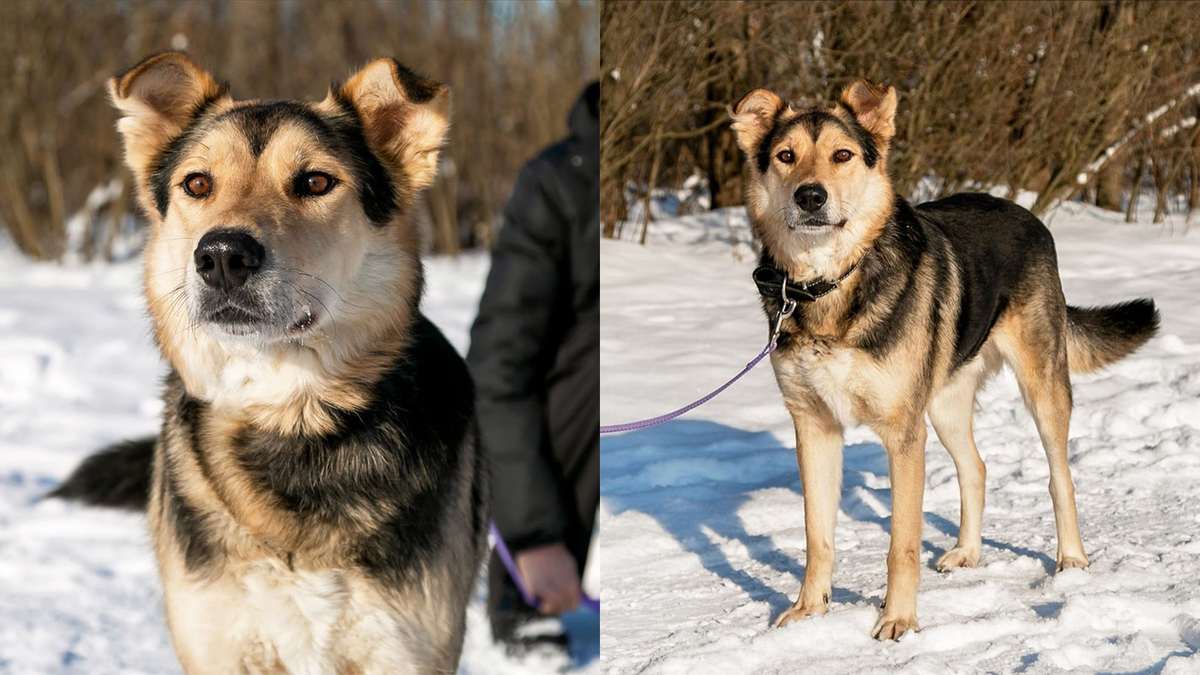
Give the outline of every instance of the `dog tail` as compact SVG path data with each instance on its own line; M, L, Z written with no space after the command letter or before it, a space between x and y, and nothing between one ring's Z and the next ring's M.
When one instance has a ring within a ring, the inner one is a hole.
M116 444L105 448L88 457L64 482L46 496L50 497L77 500L90 505L144 511L149 499L153 456L156 439L151 437Z
M1086 373L1105 367L1130 354L1151 338L1159 327L1160 317L1153 300L1142 298L1118 304L1099 307L1082 308L1067 306L1068 339L1067 343L1068 361L1071 372Z

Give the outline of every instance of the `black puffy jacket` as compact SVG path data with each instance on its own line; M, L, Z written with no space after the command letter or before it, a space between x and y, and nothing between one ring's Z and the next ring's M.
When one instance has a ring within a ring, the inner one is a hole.
M579 499L571 483L579 480L581 462L598 482L599 369L599 83L589 86L574 107L568 121L570 136L542 152L522 169L504 213L504 222L493 250L491 268L477 318L472 329L468 363L476 382L481 430L492 467L493 516L511 549L518 550L569 538L567 530L581 521L572 514ZM584 526L590 529L592 518L583 517ZM595 500L599 488L592 488L590 499Z

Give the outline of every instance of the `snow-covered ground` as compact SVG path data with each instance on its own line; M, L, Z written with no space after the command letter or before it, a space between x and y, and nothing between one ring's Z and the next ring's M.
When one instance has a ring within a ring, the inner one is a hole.
M1180 215L1165 225L1125 225L1120 215L1066 203L1050 217L1068 303L1092 306L1148 295L1157 301L1163 314L1162 333L1139 352L1097 376L1077 377L1069 448L1083 537L1092 567L1054 575L1055 538L1046 460L1012 375L1005 371L981 394L975 418L977 443L989 470L980 567L939 575L931 564L956 541L959 498L953 463L930 431L918 632L884 644L869 637L885 589L890 499L886 459L877 437L864 428L847 432L831 611L775 630L770 624L796 597L803 577L805 541L793 429L768 365L761 366L711 403L664 426L602 438L601 564L604 570L601 663L605 673L1094 673L1200 673L1200 268L1200 234L1187 235ZM762 348L766 327L750 276L756 260L743 210L733 209L652 222L646 247L623 241L602 242L602 425L655 416L695 399L729 378Z
M151 342L140 291L139 261L82 267L31 263L20 258L0 240L0 673L13 675L179 673L160 612L160 591L142 516L39 499L91 451L109 442L156 433L160 409L159 384L165 368ZM534 656L514 661L491 643L483 606L483 585L472 605L461 673L482 675L555 672L574 667L585 673L599 673L598 616L581 611L566 618L573 637L573 659ZM486 254L428 260L428 291L422 307L460 351L464 351L488 267ZM594 564L584 584L594 591Z

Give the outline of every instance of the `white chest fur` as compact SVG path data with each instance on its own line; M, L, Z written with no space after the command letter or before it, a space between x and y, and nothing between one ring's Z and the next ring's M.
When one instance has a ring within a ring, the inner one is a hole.
M400 636L405 632L393 610L370 583L356 574L338 570L311 572L286 570L269 563L257 563L226 571L218 580L176 584L168 591L168 605L174 637L183 660L197 666L187 672L277 672L280 668L293 675L317 675L340 672L353 665L363 673L404 672L424 656L412 653Z
M262 566L247 571L239 580L244 589L246 611L236 630L253 640L255 633L263 645L273 650L289 672L300 673L317 672L337 666L327 660L333 651L334 632L351 611L351 600L344 573L337 571L282 573Z
M778 383L785 398L797 398L809 393L814 394L822 400L842 425L849 426L857 423L862 412L856 409L856 392L862 385L859 370L861 363L856 350L835 345L830 340L808 339L772 359Z

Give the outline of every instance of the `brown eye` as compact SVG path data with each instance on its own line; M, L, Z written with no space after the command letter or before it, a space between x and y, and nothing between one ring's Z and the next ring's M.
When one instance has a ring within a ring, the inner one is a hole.
M833 160L838 163L844 163L849 161L854 156L852 152L846 149L838 149L833 156Z
M777 155L777 159L781 162L785 164L790 164L794 162L795 158L793 152L789 150L781 150Z
M310 172L299 175L296 179L294 185L295 195L303 197L318 196L326 194L331 190L335 183L335 179L331 176L322 172Z
M211 178L204 174L197 173L188 175L185 179L183 185L187 194L195 198L202 198L206 196L211 192L212 186Z

